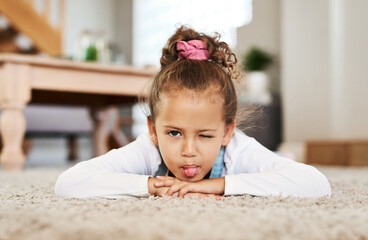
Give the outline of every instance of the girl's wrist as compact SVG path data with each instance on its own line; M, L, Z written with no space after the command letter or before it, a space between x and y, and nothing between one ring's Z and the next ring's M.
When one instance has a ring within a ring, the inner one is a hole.
M206 181L210 181L208 182L212 184L211 185L209 189L210 191L209 193L221 195L223 195L225 191L225 177L217 177L219 178L206 179Z
M148 188L148 193L151 195L156 195L156 189L154 185L156 181L156 179L152 177L149 177L148 180L147 184Z
M215 194L223 195L225 191L225 177L220 177L216 179L217 181L218 191L220 191Z

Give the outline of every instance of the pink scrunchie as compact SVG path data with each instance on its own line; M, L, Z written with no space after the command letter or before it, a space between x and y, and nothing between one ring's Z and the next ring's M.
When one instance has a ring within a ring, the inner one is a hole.
M188 41L181 41L177 42L177 51L179 51L178 59L183 59L202 60L207 60L209 57L209 53L207 49L205 44L200 40L192 40Z

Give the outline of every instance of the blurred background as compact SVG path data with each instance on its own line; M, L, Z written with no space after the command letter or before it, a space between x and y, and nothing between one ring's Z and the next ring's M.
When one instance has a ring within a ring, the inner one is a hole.
M181 23L199 31L212 34L217 31L236 53L240 64L247 72L244 83L239 86L240 91L239 100L245 104L254 104L262 115L254 120L255 127L244 130L247 134L254 137L269 149L301 162L336 165L368 165L368 70L367 66L368 60L368 0L204 0L200 1L188 0L3 0L0 4L0 52L53 56L78 61L94 61L106 64L159 68L159 61L161 50L168 38ZM86 160L92 157L91 133L92 123L87 109L80 107L29 105L25 111L27 122L26 144L27 158L26 167L70 164L70 159L75 161ZM146 121L140 105L119 105L119 123L124 134L130 141L146 130ZM21 23L18 15L22 16L29 24ZM36 14L42 21L35 19Z

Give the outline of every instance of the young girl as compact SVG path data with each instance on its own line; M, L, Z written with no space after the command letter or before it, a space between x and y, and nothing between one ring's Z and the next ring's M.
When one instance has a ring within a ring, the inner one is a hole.
M78 164L61 174L57 180L55 188L56 195L63 197L86 198L93 197L120 198L129 196L146 197L151 195L160 196L195 197L215 197L246 194L257 196L278 196L315 197L330 196L331 190L326 177L313 167L284 158L270 151L248 136L236 129L237 98L233 82L239 75L236 65L237 59L225 42L218 42L218 38L200 34L189 28L181 27L168 41L162 52L160 71L153 81L148 99L150 114L147 119L149 133L140 135L135 141L121 148L113 150L101 156Z

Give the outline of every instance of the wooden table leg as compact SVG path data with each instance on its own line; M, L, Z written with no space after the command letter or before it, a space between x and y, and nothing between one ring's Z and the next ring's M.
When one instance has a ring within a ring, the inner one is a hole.
M77 136L75 135L69 135L67 136L68 154L68 161L72 162L73 161L77 160L78 152L78 145Z
M7 170L11 171L16 170L22 170L25 160L25 156L22 149L22 145L26 129L26 121L23 112L26 103L30 101L31 90L29 80L31 75L29 66L26 65L9 63L4 65L0 74L0 102L2 110L0 118L0 131L3 144L3 148L0 157L0 162L3 170Z
M0 157L1 165L3 170L13 171L22 170L25 160L25 156L22 149L22 145L26 128L26 121L21 108L3 108L0 119L0 127L2 139L4 145Z

